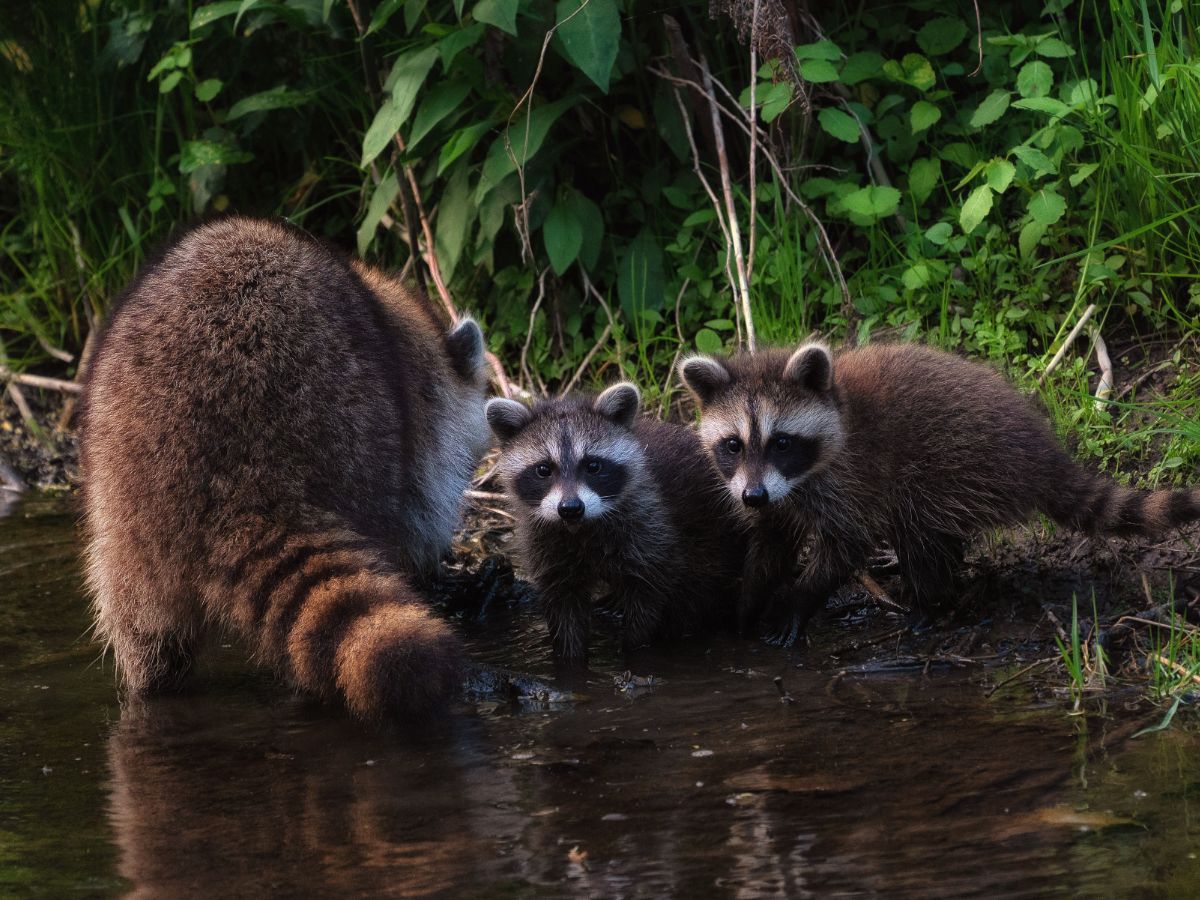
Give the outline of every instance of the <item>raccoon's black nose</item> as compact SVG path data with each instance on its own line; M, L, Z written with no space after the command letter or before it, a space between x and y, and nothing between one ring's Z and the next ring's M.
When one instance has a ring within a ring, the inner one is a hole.
M557 508L560 516L564 521L572 522L580 520L583 516L585 511L585 506L581 499L577 497L566 499L560 501Z
M745 505L754 508L765 506L769 500L769 495L767 490L762 484L743 489L742 498Z

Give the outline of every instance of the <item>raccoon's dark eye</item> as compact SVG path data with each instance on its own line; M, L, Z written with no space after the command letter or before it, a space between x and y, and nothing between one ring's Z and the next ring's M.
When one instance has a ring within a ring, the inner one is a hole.
M741 452L743 448L742 441L738 438L732 437L725 440L725 449L731 454L737 454Z
M602 463L597 460L587 460L584 465L586 473L592 475L598 474L602 468Z
M792 439L788 436L784 435L780 435L772 438L773 447L776 451L785 452L791 449L792 445Z
M535 466L535 474L540 478L548 478L552 473L552 467L547 463L540 463Z

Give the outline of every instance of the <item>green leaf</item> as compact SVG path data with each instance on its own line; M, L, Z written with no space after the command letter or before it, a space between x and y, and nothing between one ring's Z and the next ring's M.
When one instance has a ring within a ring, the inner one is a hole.
M516 17L518 9L518 0L479 0L473 9L472 14L476 21L492 25L516 37Z
M909 190L918 204L923 204L932 193L941 177L941 160L935 157L914 160L909 169Z
M1003 90L994 90L982 101L969 119L970 126L974 128L981 128L991 124L1000 119L1009 107L1011 97L1010 92Z
M983 221L992 208L993 196L991 188L985 184L975 188L968 197L962 208L959 221L964 233L969 234Z
M759 92L760 114L763 122L769 124L784 112L793 99L793 85L791 81L786 79L769 86Z
M834 42L827 40L796 46L794 51L797 61L812 60L839 61L842 55L840 49Z
M236 30L244 14L262 3L264 0L242 0L239 6L235 17L234 28Z
M283 108L293 108L303 105L308 99L308 95L303 92L291 90L284 86L277 87L245 97L235 103L227 115L227 121L232 121L249 114Z
M160 94L166 94L173 90L182 78L185 73L181 70L177 69L164 76L159 83Z
M1094 173L1099 168L1098 164L1092 163L1079 165L1075 172L1069 176L1068 182L1072 187L1076 187Z
M574 209L574 214L581 225L583 238L579 258L584 269L591 271L597 265L603 245L604 233L604 224L601 212L595 203L577 191L572 190L568 195L569 201Z
M440 122L457 109L470 91L470 83L460 80L441 82L431 89L417 110L409 138L409 145L414 146Z
M1037 42L1034 47L1034 51L1037 55L1049 58L1067 58L1074 55L1075 51L1060 39L1053 37L1045 37Z
M938 246L944 246L952 235L952 227L949 222L939 222L927 229L924 235L927 240Z
M806 81L813 83L830 83L838 80L838 70L831 62L822 59L803 60L799 65L800 73Z
M664 299L665 281L661 248L648 229L644 229L628 246L621 259L618 274L618 293L622 308L631 317L642 310L655 310L662 307Z
M901 193L893 187L871 185L847 194L841 201L843 206L856 224L868 225L897 212Z
M480 203L485 193L507 176L526 164L539 150L551 126L558 117L576 102L578 94L555 102L537 107L530 111L526 107L517 114L508 129L494 140L483 165L482 175L476 198Z
M357 247L359 256L363 256L373 240L378 225L399 192L399 182L395 172L389 172L375 188L370 199L365 217L357 232Z
M849 143L857 143L860 136L860 130L856 120L844 111L831 107L826 107L819 112L818 119L823 130L839 140Z
M437 174L440 177L444 171L460 157L474 148L483 134L490 130L495 123L488 121L482 121L456 131L444 145L439 155Z
M913 291L917 290L928 285L931 279L931 272L928 265L922 262L909 267L902 275L902 282L907 289Z
M376 9L366 32L368 36L373 34L386 25L388 21L400 8L404 4L405 0L383 0Z
M877 75L882 71L884 60L879 53L867 51L853 54L848 58L842 68L841 77L841 83L852 86Z
M366 168L389 143L411 113L418 92L438 55L437 47L430 46L400 56L396 61L387 80L387 87L391 92L389 99L382 105L364 136L361 165Z
M1031 97L1018 100L1013 103L1014 108L1024 109L1043 113L1055 118L1060 118L1071 112L1071 107L1059 100L1048 96L1043 97Z
M197 30L220 19L237 13L241 5L241 0L221 0L221 2L210 3L201 7L194 12L191 22L191 30Z
M920 30L917 35L917 43L928 55L933 56L945 54L959 46L968 33L967 25L960 19L956 17L941 17L927 22Z
M987 163L985 169L985 179L988 185L997 193L1004 193L1012 183L1016 170L1014 165L1005 159L997 158Z
M473 23L473 24L459 28L447 35L438 42L437 47L442 60L443 71L447 73L454 60L461 51L475 45L485 32L486 26L482 23Z
M1024 258L1030 258L1047 230L1047 226L1035 220L1027 223L1021 229L1019 236L1019 253Z
M443 277L448 281L452 277L460 259L476 210L471 198L471 191L468 178L469 168L465 163L457 168L445 187L438 205L435 239L435 245L439 264Z
M1017 77L1017 90L1023 98L1043 97L1048 95L1053 85L1053 73L1049 65L1040 61L1032 61L1026 63L1021 69Z
M236 164L253 160L253 154L240 149L231 141L220 141L208 139L198 139L185 142L181 147L179 165L179 171L183 174L189 174L204 166Z
M696 334L694 343L697 351L704 354L713 355L722 353L724 348L723 342L720 336L714 331L708 328L702 328Z
M1057 173L1057 167L1046 155L1036 148L1026 145L1019 145L1012 148L1011 152L1023 163L1030 167L1036 174L1053 174Z
M578 256L583 244L583 227L576 214L574 205L569 203L565 197L561 197L548 214L542 226L543 241L552 267L555 273L561 276Z
M936 79L932 66L926 57L919 54L905 54L901 61L889 60L883 64L883 72L891 79L914 87L923 92L934 86Z
M910 111L910 121L912 133L915 135L927 129L941 119L941 110L934 104L925 100L918 100L912 107Z
M1046 189L1042 189L1035 193L1031 198L1028 205L1028 211L1034 220L1048 226L1058 221L1064 215L1066 207L1065 199L1057 193Z
M217 96L223 86L223 82L218 79L207 79L196 85L194 92L197 100L201 102L207 103Z
M607 95L612 71L617 56L621 33L620 14L616 0L588 0L581 8L580 0L560 0L556 9L557 35L562 42L569 60Z
M693 212L687 216L683 222L681 227L688 228L715 220L717 216L715 211L710 206Z

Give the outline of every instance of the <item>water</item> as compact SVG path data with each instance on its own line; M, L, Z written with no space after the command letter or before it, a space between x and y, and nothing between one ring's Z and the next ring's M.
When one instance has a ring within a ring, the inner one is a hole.
M555 681L577 696L554 708L517 707L495 698L461 703L445 720L415 728L367 731L327 708L294 698L269 676L252 670L237 647L214 647L188 693L121 710L111 676L85 635L89 616L80 592L73 515L64 504L33 498L0 523L0 896L240 897L321 895L586 896L1093 897L1194 897L1200 890L1200 741L1186 721L1166 732L1130 740L1150 711L1130 694L1080 719L1020 688L985 696L995 672L970 669L838 677L815 650L795 657L760 644L722 638L619 657L605 644L588 675ZM465 614L462 626L475 656L552 679L556 676L540 627L527 609L490 608L480 622ZM621 689L613 678L626 668L657 683ZM772 678L781 672L794 703L782 703Z

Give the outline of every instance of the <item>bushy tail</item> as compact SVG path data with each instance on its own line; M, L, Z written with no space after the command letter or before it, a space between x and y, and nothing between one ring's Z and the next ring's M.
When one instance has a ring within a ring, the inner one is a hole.
M1200 518L1200 490L1166 490L1150 491L1126 487L1106 477L1076 470L1063 480L1059 493L1045 511L1059 523L1074 529L1094 534L1106 534L1118 536L1154 536Z
M343 702L359 718L376 719L390 713L421 714L431 712L447 700L461 681L460 645L448 625L434 616L414 591L406 577L387 562L375 544L347 529L277 529L248 528L239 535L227 535L221 550L212 554L216 575L206 594L210 610L232 624L257 646L260 658L283 668L301 690Z

